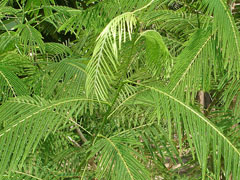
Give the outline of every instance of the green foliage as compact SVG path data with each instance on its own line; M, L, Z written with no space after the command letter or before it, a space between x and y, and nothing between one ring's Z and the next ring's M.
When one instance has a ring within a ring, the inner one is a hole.
M166 77L166 75L170 69L171 67L171 56L161 36L157 31L149 30L144 32L143 32L140 37L144 37L146 40L146 62L149 67L149 68L153 73L153 75L160 75L162 72Z
M118 16L111 21L102 32L97 39L97 43L93 52L92 58L88 65L87 69L88 77L86 81L86 89L90 96L92 92L96 95L98 99L106 100L108 96L107 92L110 87L111 79L115 78L114 77L114 72L116 72L120 64L118 60L118 50L120 50L122 42L126 42L128 35L131 41L131 35L136 24L136 16L132 13L125 13L119 16Z
M81 1L29 0L0 1L0 180L31 179L45 180L56 179L82 179L124 179L128 180L167 179L240 179L240 141L239 114L240 93L239 75L240 69L239 62L240 52L239 17L236 11L237 5L223 0L177 0L128 0L85 0Z

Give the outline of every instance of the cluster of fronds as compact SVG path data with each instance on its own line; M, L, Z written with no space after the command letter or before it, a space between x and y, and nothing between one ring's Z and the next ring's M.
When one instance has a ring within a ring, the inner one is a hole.
M141 180L162 178L169 179L240 179L240 131L239 124L240 82L240 44L238 2L221 0L200 0L194 1L176 0L94 0L79 1L29 0L2 0L0 4L0 179L95 179L122 179Z

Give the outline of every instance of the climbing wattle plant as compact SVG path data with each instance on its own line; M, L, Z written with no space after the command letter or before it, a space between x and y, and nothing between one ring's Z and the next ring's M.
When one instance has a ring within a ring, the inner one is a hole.
M240 3L236 0L102 0L1 0L0 5L0 180L32 179L45 180L87 180L92 179L105 180L198 179L229 179L236 180L240 178L240 100L240 15L239 11Z

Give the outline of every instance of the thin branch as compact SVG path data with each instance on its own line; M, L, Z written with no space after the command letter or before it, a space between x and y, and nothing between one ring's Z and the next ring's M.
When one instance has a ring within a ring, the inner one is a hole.
M78 127L76 127L76 131L79 136L80 136L81 140L85 143L87 142L87 140L81 131Z
M69 136L66 137L75 145L75 146L80 148L81 146L74 140Z

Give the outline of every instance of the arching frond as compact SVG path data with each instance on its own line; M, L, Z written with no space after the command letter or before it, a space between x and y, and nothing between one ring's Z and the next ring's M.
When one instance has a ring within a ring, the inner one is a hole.
M112 137L108 138L103 136L102 139L98 140L91 149L92 149L92 156L99 152L101 155L98 160L97 178L101 179L104 178L116 180L122 179L133 180L137 179L142 180L150 180L149 172L145 168L139 161L143 161L145 159L141 155L134 150L131 146L135 148L140 145L137 140L132 137L128 135L129 136L124 136Z
M39 49L42 54L45 50L45 48L43 40L42 40L43 38L40 32L32 26L29 24L21 24L17 26L18 28L17 34L18 33L20 37L20 40L23 44L24 48L23 48L25 53L36 53L37 49Z
M153 75L161 75L162 73L166 76L168 76L169 71L171 67L172 62L171 61L171 56L163 40L161 35L156 31L152 30L149 30L142 33L141 32L140 38L143 37L146 39L146 63L149 68L149 70L153 72Z
M136 18L134 14L130 12L127 12L113 19L106 27L99 36L91 59L88 65L86 70L88 74L86 82L86 90L88 96L96 95L97 98L101 100L101 99L106 100L108 93L112 79L114 78L114 73L121 62L118 61L118 50L121 49L121 44L126 41L127 37L131 40L131 35L136 24Z
M166 119L171 121L174 123L181 147L182 135L182 131L184 131L190 146L193 145L199 162L201 166L202 170L202 176L204 179L207 169L207 164L209 156L211 156L213 161L214 167L213 171L215 175L215 179L219 179L220 175L220 169L223 168L224 169L226 180L230 177L236 178L240 176L238 169L240 168L240 151L229 140L218 127L215 126L210 120L205 117L199 112L193 108L187 105L180 100L173 96L169 93L164 90L150 86L146 86L139 84L137 85L143 86L150 90L144 92L137 97L137 99L141 99L145 102L146 99L151 99L151 101L157 103L156 110L159 118L163 120ZM225 165L222 168L222 162Z
M55 61L59 61L65 58L66 57L71 56L73 53L71 49L67 46L63 44L57 43L45 43L46 59L48 60Z
M55 98L64 97L77 96L84 93L84 87L86 78L86 74L85 69L87 60L85 59L65 59L61 61L60 62L51 64L48 68L48 73L50 73L50 75L44 75L46 76L44 80L44 86L46 86L44 96L46 97L51 96L55 96ZM49 77L51 80L51 82L49 82Z
M22 55L16 52L17 51L11 51L13 52L8 52L1 55L0 56L0 64L7 67L14 73L19 77L21 77L21 79L24 79L24 77L30 76L35 73L36 68L32 63L28 56Z
M175 66L173 70L173 73L171 77L170 82L168 87L171 92L177 91L177 94L183 95L186 91L188 100L190 97L194 100L197 91L201 88L208 88L211 78L211 72L214 72L216 74L217 63L217 59L214 55L213 43L212 38L213 35L210 29L206 31L200 29L194 33L184 49L178 57L177 57ZM191 97L190 95L191 92Z
M239 78L240 66L239 62L240 52L240 35L234 19L227 4L227 1L221 0L203 0L202 3L204 8L210 16L213 15L213 31L215 31L218 39L218 42L222 49L222 53L224 57L225 61L224 62L225 67L227 67L228 71L228 75L229 75L233 74L238 80Z
M72 53L71 49L63 44L57 43L45 43L45 47L46 53L48 53L54 55L54 54L57 55L71 55Z
M57 130L61 126L62 126L68 122L75 124L71 117L76 117L85 111L85 104L90 100L85 98L79 97L64 99L56 101L51 102L38 98L22 97L20 98L15 98L1 105L0 110L0 123L1 127L0 132L0 165L1 167L0 172L1 176L5 173L15 170L17 166L22 167L23 163L30 152L34 152L40 140L45 138L51 133Z
M27 95L28 93L28 91L25 85L9 68L5 66L0 64L0 101L4 101L8 99L10 97L15 97L18 95Z
M24 180L22 179L31 180L43 180L47 179L56 180L63 178L79 179L79 173L77 173L73 169L77 168L70 165L71 162L69 163L61 161L58 156L63 150L68 151L68 155L72 157L67 159L72 161L73 157L80 154L76 152L81 149L78 147L69 147L70 143L67 139L68 133L63 130L59 130L54 133L50 133L48 137L44 140L41 140L34 153L31 152L22 166L22 167L19 166L14 170L10 172L6 172L0 179L3 180ZM75 153L76 154L70 153L72 149L75 149ZM69 169L65 168L66 163L68 167L69 165ZM81 162L79 157L78 161ZM67 130L67 127L63 129ZM61 166L61 168L58 167Z

